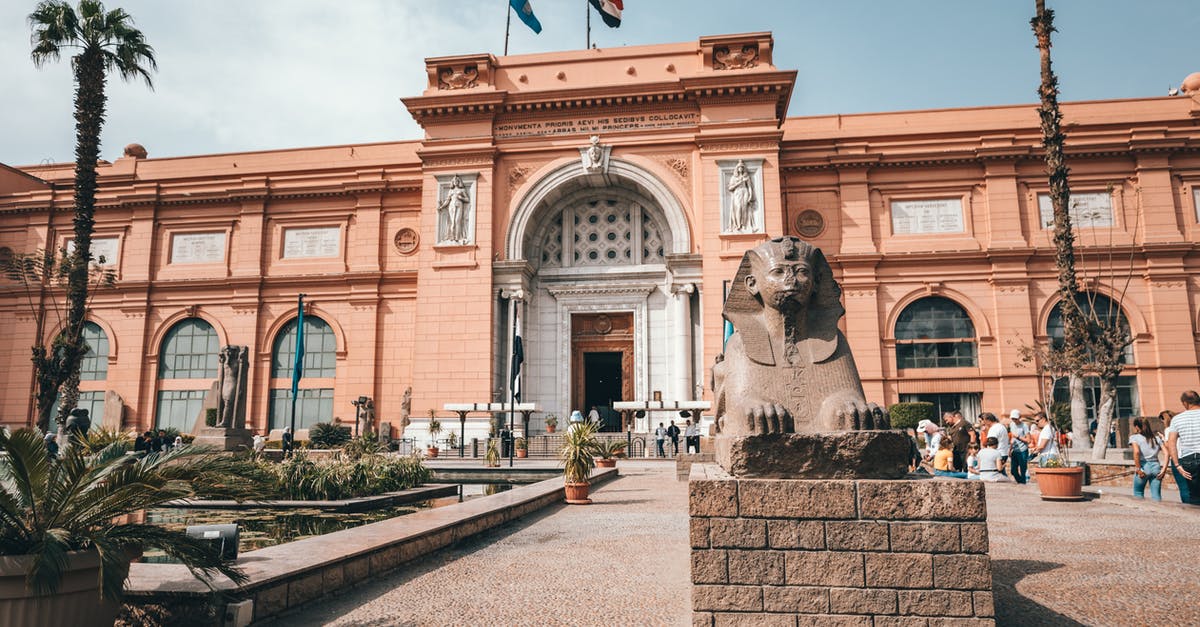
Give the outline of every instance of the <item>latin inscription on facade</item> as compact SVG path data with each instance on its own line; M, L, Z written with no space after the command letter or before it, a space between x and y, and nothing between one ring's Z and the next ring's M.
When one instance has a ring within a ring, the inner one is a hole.
M318 227L316 228L301 228L285 229L284 238L283 259L305 258L318 258L335 257L339 256L340 232L340 227Z
M493 134L497 138L507 138L577 134L596 134L620 131L684 127L699 124L699 114L695 112L657 112L655 113L623 114L585 118L568 118L524 121L502 122L495 125Z
M219 263L224 261L226 235L223 231L213 233L185 233L173 234L171 240L170 264Z
M1094 192L1090 193L1072 193L1070 197L1070 215L1073 227L1085 228L1108 227L1113 226L1112 195L1106 192ZM1054 225L1053 208L1051 200L1048 194L1038 194L1038 203L1041 223L1043 229L1051 229Z
M893 229L893 234L898 235L952 233L961 233L965 231L961 199L916 200L896 200L891 202L891 210Z
M118 263L119 255L119 237L103 237L101 238L93 238L91 244L91 254L93 259L93 263L104 266L114 266ZM68 254L73 254L75 249L74 239L69 239L66 243L66 247Z

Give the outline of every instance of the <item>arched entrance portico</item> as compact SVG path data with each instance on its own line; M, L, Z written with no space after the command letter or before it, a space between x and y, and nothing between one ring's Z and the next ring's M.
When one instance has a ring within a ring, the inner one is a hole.
M694 282L699 276L699 259L691 255L691 229L680 202L657 177L634 163L613 158L606 173L587 173L578 161L565 162L538 180L519 201L505 243L510 261L498 264L495 282L501 300L519 294L523 303L521 321L525 350L523 400L539 402L546 411L565 417L573 408L587 412L589 402L606 406L610 401L651 399L655 391L670 399L691 400L694 391L693 362L698 353L692 323L698 313ZM506 351L499 351L498 372L505 372ZM507 338L497 344L508 346Z

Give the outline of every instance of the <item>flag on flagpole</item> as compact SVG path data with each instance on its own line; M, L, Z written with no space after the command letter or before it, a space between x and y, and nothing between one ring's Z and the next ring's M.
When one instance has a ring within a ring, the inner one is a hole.
M524 360L524 356L519 314L515 317L515 328L513 340L511 383L512 397L515 403L521 399L521 380L520 376L521 366Z
M294 400L297 396L299 383L302 376L303 369L304 349L304 307L303 302L304 294L298 296L298 306L297 329L295 348L295 357L293 366L292 387L292 397Z
M528 26L536 34L540 34L542 27L538 18L534 15L530 0L509 0L510 7L516 13L520 20Z
M620 26L621 22L621 15L623 8L623 4L622 0L589 0L590 4L599 12L602 19L609 26L615 28Z

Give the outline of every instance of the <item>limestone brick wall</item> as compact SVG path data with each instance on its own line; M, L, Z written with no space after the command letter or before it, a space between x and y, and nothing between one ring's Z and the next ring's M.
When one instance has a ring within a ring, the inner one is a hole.
M712 463L693 465L689 495L693 620L695 626L749 625L956 626L994 626L992 586L983 485L976 482L940 480L787 480L733 479Z

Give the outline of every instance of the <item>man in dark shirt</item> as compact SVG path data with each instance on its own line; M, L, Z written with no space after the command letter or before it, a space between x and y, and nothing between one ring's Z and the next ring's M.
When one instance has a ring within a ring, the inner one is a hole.
M970 442L971 425L965 420L960 411L946 412L943 417L943 422L948 425L946 434L952 439L952 462L955 472L966 472L967 449Z
M673 450L673 455L678 455L678 445L680 433L680 430L673 420L667 430L667 435L671 442Z

